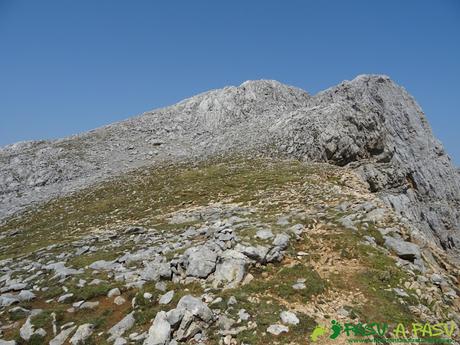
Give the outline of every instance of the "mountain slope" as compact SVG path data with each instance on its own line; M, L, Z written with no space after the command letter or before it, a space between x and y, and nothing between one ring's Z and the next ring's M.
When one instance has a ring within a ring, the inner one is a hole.
M456 263L368 190L367 186L352 169L325 164L302 163L297 160L264 159L242 156L227 156L194 164L186 163L136 169L128 174L83 189L66 197L56 199L0 226L0 344L139 344L149 345L186 343L191 344L309 344L316 325L330 326L334 319L340 323L388 323L392 337L398 322L406 325L447 322L460 323L459 270ZM317 344L346 344L348 339L364 339L363 335L347 336L343 331L335 341L328 332L318 335ZM454 333L444 337L458 345L458 328Z
M341 166L347 165L359 171L374 192L426 234L445 248L454 250L460 247L459 213L460 207L460 191L458 175L442 146L433 136L425 117L416 103L403 89L384 76L360 76L355 79L312 96L300 90L272 81L250 81L241 85L208 92L183 101L174 106L146 113L141 116L70 138L51 142L37 142L18 144L3 148L0 153L0 175L1 197L0 216L6 217L36 201L43 201L89 185L110 176L118 175L137 167L237 152L290 156L307 161L330 162Z

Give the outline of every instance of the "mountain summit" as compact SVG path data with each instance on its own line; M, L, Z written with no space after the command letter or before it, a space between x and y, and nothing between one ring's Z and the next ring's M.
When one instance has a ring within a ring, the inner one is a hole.
M439 141L433 135L424 114L413 98L405 90L383 75L362 75L350 80L312 96L302 90L270 80L247 81L239 86L210 91L182 101L172 106L144 113L140 116L68 138L52 141L24 142L7 146L0 150L0 217L5 218L36 202L41 202L74 191L111 176L119 175L134 168L233 153L250 153L276 155L314 162L326 162L341 166L349 166L359 172L374 193L446 249L460 249L460 190L458 173Z

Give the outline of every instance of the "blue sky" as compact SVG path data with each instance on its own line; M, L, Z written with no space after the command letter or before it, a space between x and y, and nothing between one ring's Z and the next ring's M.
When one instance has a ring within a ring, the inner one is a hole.
M456 163L460 166L460 120L459 111L460 89L460 0L315 1L261 1L136 1L0 0L0 146L22 140L60 137L90 129L155 108L167 105L209 89L238 84L249 79L274 79L297 86L314 93L362 73L386 73L413 94L426 113L436 134L443 142Z

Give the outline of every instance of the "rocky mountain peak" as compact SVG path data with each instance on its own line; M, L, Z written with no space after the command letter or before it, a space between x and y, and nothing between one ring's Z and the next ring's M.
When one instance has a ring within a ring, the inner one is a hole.
M312 96L302 90L271 80L246 81L240 85L206 92L169 107L145 113L141 116L62 140L14 145L0 152L1 215L5 217L35 201L41 201L141 166L228 154L247 152L294 157L304 161L327 162L341 166L350 166L357 170L369 185L370 190L376 193L399 213L410 219L429 236L447 248L459 248L459 220L460 190L457 173L439 141L434 137L424 114L413 98L401 87L385 75L361 75L350 81L346 81Z

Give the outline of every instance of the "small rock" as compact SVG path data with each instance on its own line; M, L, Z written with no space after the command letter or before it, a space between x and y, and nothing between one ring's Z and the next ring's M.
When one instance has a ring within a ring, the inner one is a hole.
M58 303L62 303L66 301L68 299L72 297L73 297L74 294L72 293L67 293L69 294L65 294L59 297L57 301Z
M129 339L133 341L138 342L146 339L148 335L148 333L146 332L144 332L140 334L136 333L133 333L129 335Z
M232 305L237 304L237 301L235 297L234 296L230 296L230 297L227 302L228 305Z
M261 263L264 263L269 250L268 248L260 245L254 246L244 246L240 244L237 244L234 249L240 252L245 255L249 258Z
M213 300L212 301L210 304L213 305L217 304L223 301L223 298L222 297L218 297Z
M56 275L52 278L65 278L70 275L75 275L84 273L84 270L82 269L77 270L75 269L65 267L65 262L58 262L45 266L44 269L49 270L54 270Z
M142 271L141 274L141 278L147 281L157 281L161 278L170 279L172 273L170 265L168 262L158 262L154 261L156 262L149 262Z
M201 327L202 323L201 322L197 322L193 315L189 310L185 310L185 312L181 322L175 336L178 341L183 341L191 338L195 335L201 331Z
M87 323L79 326L75 333L70 340L71 345L77 345L84 344L87 339L91 336L94 330L94 326L91 324Z
M67 328L71 327L75 325L75 322L69 322L67 323L66 323L61 326L61 330L63 330Z
M267 332L274 335L278 335L289 331L289 328L286 326L278 324L272 324L274 325L270 325L267 329Z
M443 281L444 280L442 276L436 273L433 273L430 277L431 282L437 285L440 285Z
M161 291L164 292L166 291L167 287L166 283L162 281L155 283L155 287L156 289Z
M279 235L278 233L273 241L273 245L276 247L278 247L283 250L286 249L289 243L289 241L290 237L286 234L284 233L280 233Z
M219 285L223 284L227 288L232 288L237 286L243 279L246 272L247 262L246 263L247 258L245 255L235 250L225 250L220 256L221 263L220 261L216 267L214 277L214 282L213 284L216 289Z
M164 305L169 304L173 298L174 294L174 291L172 290L168 292L160 297L159 302L159 304Z
M221 315L218 320L217 323L219 329L224 330L228 330L232 328L232 327L236 322L236 321L224 315Z
M75 302L71 305L75 308L78 308L86 301L82 300L80 301Z
M274 236L271 230L266 229L262 229L257 231L255 237L263 240L267 240L274 237L272 236Z
M147 230L145 228L141 227L128 227L124 232L124 234L143 234L147 232Z
M184 315L185 311L184 309L180 309L176 308L167 312L166 317L169 324L174 328L181 322Z
M18 291L23 289L27 287L27 284L25 283L15 283L7 285L6 286L1 288L0 291L2 293L10 291Z
M111 271L115 269L116 267L120 265L114 261L112 261L98 260L89 265L89 268L100 271L100 270Z
M303 283L299 282L293 285L292 286L293 289L297 290L301 290L306 289L306 285Z
M34 293L28 290L22 290L16 297L21 301L30 301L34 299L36 297Z
M121 305L125 303L126 301L126 299L121 296L117 296L116 298L115 296L114 303L117 305Z
M25 340L27 341L31 338L35 331L33 326L31 322L31 318L29 316L26 320L26 322L21 326L20 331L20 337Z
M246 321L250 318L250 314L247 313L245 309L240 309L238 313L238 316L240 320L245 321Z
M300 224L296 224L289 228L289 229L291 232L298 236L300 236L303 232L305 228L304 225Z
M281 225L284 226L289 224L289 217L283 216L284 217L280 217L277 221L277 225Z
M231 335L227 335L225 336L223 341L224 345L231 345L232 341L232 337Z
M114 288L112 289L108 292L107 297L110 298L117 296L120 296L121 294L121 290L120 292L119 288Z
M402 297L409 297L409 296L403 289L397 288L393 288L394 293L395 292L397 296Z
M93 309L99 306L100 303L98 301L92 302L88 302L90 301L86 302L85 302L80 305L79 309Z
M0 295L0 307L6 307L16 303L20 302L18 298L16 296L9 294L2 294L4 295Z
M349 215L350 216L345 216L339 219L338 221L344 228L356 231L357 229L357 228L354 223L353 218L353 216Z
M350 313L345 309L346 308L341 307L337 310L337 315L338 315L343 318L344 318L348 317Z
M66 329L64 329L55 337L49 342L49 345L60 345L64 344L67 339L70 335L76 328L76 326L73 326Z
M293 312L287 311L283 311L282 313L281 311L280 317L283 323L285 324L296 325L299 323L299 319L297 317Z

